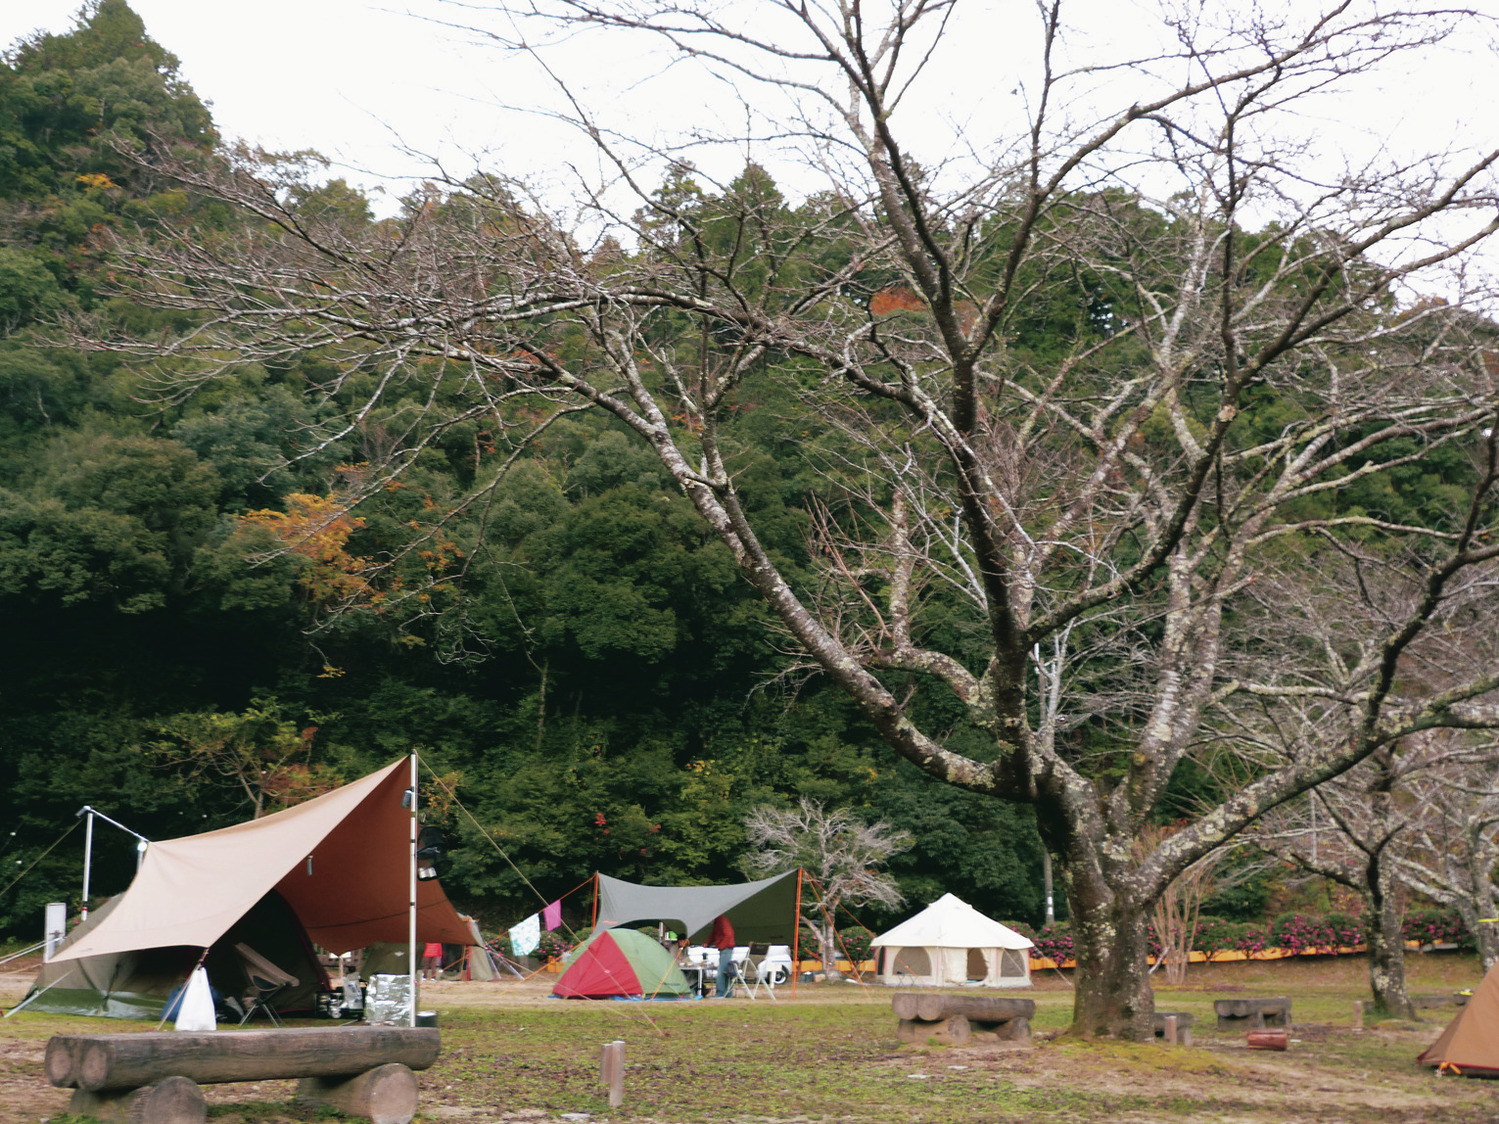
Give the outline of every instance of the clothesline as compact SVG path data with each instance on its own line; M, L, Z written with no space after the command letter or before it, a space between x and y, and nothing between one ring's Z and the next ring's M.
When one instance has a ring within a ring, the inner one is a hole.
M567 897L593 883L591 878L545 906L542 910L532 914L514 924L507 930L512 950L516 955L530 955L538 947L543 926L548 933L562 927L561 903Z

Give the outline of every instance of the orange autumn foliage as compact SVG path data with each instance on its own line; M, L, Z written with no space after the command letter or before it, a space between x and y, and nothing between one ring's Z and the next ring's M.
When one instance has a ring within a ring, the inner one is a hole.
M297 579L314 601L325 603L367 599L373 592L367 576L370 566L369 560L349 553L346 548L350 537L365 525L365 521L350 514L334 497L295 493L286 498L287 511L283 512L265 509L251 512L240 518L241 526L266 529L293 554L306 560Z
M871 315L882 316L898 311L922 311L927 307L919 296L909 288L902 286L884 289L876 292L871 296L869 303L869 311Z

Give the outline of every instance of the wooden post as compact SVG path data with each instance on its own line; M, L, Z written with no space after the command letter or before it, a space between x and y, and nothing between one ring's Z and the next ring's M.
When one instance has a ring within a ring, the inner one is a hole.
M1177 1019L1175 1015L1167 1015L1165 1019L1165 1024L1163 1038L1165 1046L1173 1047L1177 1045Z
M73 1092L68 1110L71 1115L88 1116L112 1124L206 1124L206 1101L198 1085L185 1077L168 1076L142 1088L99 1092L78 1089Z
M602 1045L601 1056L601 1080L608 1087L609 1104L613 1109L622 1105L625 1044L624 1040L616 1040Z
M299 1082L296 1099L303 1103L335 1108L348 1115L366 1117L374 1124L409 1124L415 1115L418 1102L418 1083L415 1074L405 1065L393 1063L379 1066L349 1079L327 1078L306 1078Z
M1364 1028L1364 1006L1362 1000L1355 1000L1353 1003L1353 1029L1361 1032Z

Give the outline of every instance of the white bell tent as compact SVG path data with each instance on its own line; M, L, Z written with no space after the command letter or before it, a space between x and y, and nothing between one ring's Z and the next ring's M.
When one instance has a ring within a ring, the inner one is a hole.
M1009 988L1030 986L1028 949L1034 946L1031 941L949 893L944 895L921 912L871 941L879 955L879 980L886 985L938 987L980 986Z

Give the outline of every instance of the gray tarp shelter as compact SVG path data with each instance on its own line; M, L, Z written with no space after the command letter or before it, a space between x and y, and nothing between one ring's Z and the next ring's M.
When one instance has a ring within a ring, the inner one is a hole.
M708 936L714 919L721 914L728 916L738 943L796 943L800 869L766 879L741 884L673 887L639 885L598 873L595 929L602 929L635 922L660 921L695 940Z

